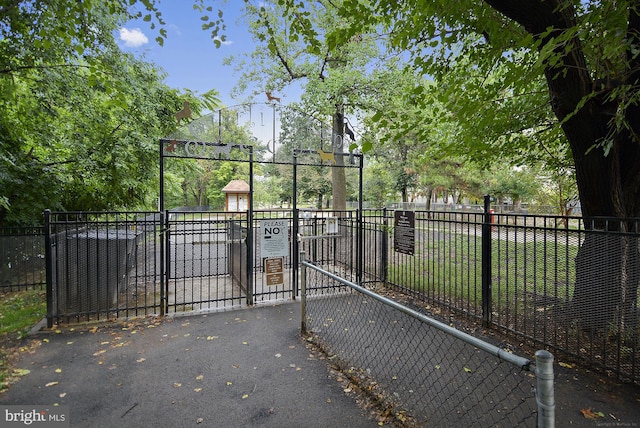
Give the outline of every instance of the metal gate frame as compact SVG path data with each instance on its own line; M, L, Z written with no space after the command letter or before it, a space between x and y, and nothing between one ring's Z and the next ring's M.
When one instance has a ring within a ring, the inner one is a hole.
M164 197L164 166L165 158L199 159L213 161L228 160L238 162L249 162L249 190L250 196L246 213L248 226L253 224L254 167L254 156L253 145L218 143L164 138L159 140L160 168L160 188L159 203L161 211L166 213L162 234L166 243L160 257L163 261L162 281L165 291L163 305L165 312L169 312L169 291L172 278L170 267L171 244L170 211L165 210ZM246 305L253 305L253 257L253 227L247 227L245 240L246 244L246 258L247 268L245 280L246 296ZM231 159L231 151L235 148L249 154L249 160L239 159ZM222 158L226 153L226 159Z
M246 236L240 240L246 245L230 245L230 251L246 250L246 255L235 256L231 259L246 260L246 272L238 272L240 279L245 278L246 300L247 305L255 304L256 290L254 280L255 261L254 248L254 208L253 204L254 190L254 149L251 145L222 143L222 109L218 113L218 142L194 141L176 138L164 138L159 140L160 170L160 210L166 213L162 234L166 241L166 245L161 254L163 268L162 281L165 290L163 305L164 311L169 312L169 287L172 276L170 264L171 250L170 212L165 211L164 198L164 167L165 157L211 160L227 160L236 162L247 162L247 159L232 159L232 149L238 149L249 154L250 169L249 174L250 197L246 214ZM332 144L332 152L326 154L323 150L293 149L293 162L285 164L293 165L293 214L290 252L291 268L291 296L294 300L299 295L298 284L299 273L298 240L300 216L297 197L297 165L310 165L323 166L326 159L332 160L335 168L359 168L358 206L356 217L356 282L361 283L363 266L363 223L362 219L363 169L363 154L350 152L342 153L333 151L337 146ZM299 162L298 156L304 154L316 154L320 162L308 163ZM335 155L341 159L348 158L350 163L340 162L336 166ZM209 129L210 123L204 124L202 129L212 131L216 127L214 118L213 128ZM273 164L282 163L275 160L275 146ZM231 243L237 238L231 237ZM275 126L274 128L274 145L275 143Z
M295 296L299 295L298 289L300 240L309 239L315 239L332 238L328 236L318 235L302 237L300 233L300 210L298 207L297 188L298 166L324 166L325 156L330 155L332 159L336 156L344 157L348 157L350 164L336 164L335 159L331 168L358 168L359 172L358 195L358 205L356 217L356 283L360 284L362 280L363 264L363 221L362 217L363 211L363 163L364 157L361 153L345 152L336 152L326 153L321 150L299 149L294 149L293 154L293 206L294 210L293 233L295 237L292 257L294 258L294 278ZM302 154L314 154L318 155L320 159L320 163L307 163L299 162L298 157Z

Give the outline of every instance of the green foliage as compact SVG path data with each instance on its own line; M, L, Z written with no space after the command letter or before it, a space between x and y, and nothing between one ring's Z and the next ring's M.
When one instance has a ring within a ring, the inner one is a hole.
M363 186L364 200L368 202L372 207L385 207L387 201L392 200L393 186L392 179L389 168L382 164L375 162L373 162L368 164L364 171L364 181Z
M389 47L401 58L405 57L408 71L432 78L438 83L427 92L397 85L401 98L412 101L406 110L374 111L370 121L386 131L385 140L396 141L409 132L419 141L428 141L433 136L430 123L449 124L447 138L437 142L442 151L488 167L498 160L511 166L542 163L557 171L565 171L574 166L583 207L589 215L636 215L640 213L635 192L638 173L640 124L636 119L640 111L640 92L636 83L640 75L640 12L633 4L610 1L558 2L521 1L516 8L509 0L475 1L412 0L400 2L389 0L370 2L345 0L331 3L337 25L324 32L315 31L308 15L302 17L299 24L288 28L308 43L326 43L329 50L337 49L355 37L375 37L379 45ZM292 0L282 0L285 15L312 8ZM376 140L369 140L363 147L369 148Z
M0 9L0 135L0 224L39 224L44 208L59 210L104 210L154 208L157 191L157 140L175 129L174 113L183 104L180 94L162 84L163 73L155 67L120 51L113 37L114 31L128 19L142 17L142 12L132 12L128 1L83 2L82 1L25 1ZM160 13L155 10L155 0L141 1L151 26L163 24ZM215 104L216 92L204 95L200 104L193 102L195 110Z
M169 209L181 206L208 206L214 209L224 209L225 195L221 190L232 180L239 179L250 182L249 164L236 161L205 159L185 159L169 157L165 157L164 161L165 187L165 208ZM190 139L189 134L190 130L193 126L199 130L198 138L202 141L249 145L253 146L254 154L254 159L260 159L264 150L251 139L249 131L243 127L237 122L235 109L219 109L214 113L198 118L192 123L184 125L171 134L173 138L183 138ZM215 107L217 93L209 93L209 97L214 96L209 100L199 101L194 98L194 103L197 108L202 105ZM235 148L231 152L231 158L243 161L249 161L248 154ZM221 127L208 127L198 125L210 123L214 114L217 120L220 112ZM259 175L260 167L256 166L254 173Z
M512 169L508 168L496 168L493 172L487 193L497 197L500 203L506 197L510 198L515 205L523 201L529 201L533 200L537 193L540 186L537 179L538 177L537 171L527 168Z

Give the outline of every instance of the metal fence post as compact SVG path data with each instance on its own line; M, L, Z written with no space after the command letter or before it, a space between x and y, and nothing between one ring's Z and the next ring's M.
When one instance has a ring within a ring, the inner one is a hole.
M53 260L51 236L51 211L47 208L44 212L44 226L45 258L46 291L46 311L47 327L50 328L53 326L53 318L54 314L53 303Z
M245 261L246 265L245 279L246 283L246 293L247 291L246 301L247 305L252 306L254 303L254 293L253 272L254 268L253 251L253 210L250 202L250 206L246 213L247 223L247 230L244 242L246 249L246 257ZM239 247L242 248L242 242ZM253 193L249 196L252 197Z
M306 333L306 267L303 263L306 261L305 252L301 251L299 254L300 266L300 274L301 312L301 331L303 334Z
M555 425L555 410L554 387L554 372L553 367L554 355L545 350L539 350L535 353L536 365L536 377L537 381L536 392L536 398L538 409L538 413L537 428L553 428Z
M299 228L299 210L297 206L297 153L294 148L293 159L293 192L292 196L293 210L293 226L291 235L292 249L292 279L294 291L293 294L297 294L298 290L299 260L299 253L298 253L300 244L298 240Z
M484 195L484 220L482 224L482 260L481 264L482 272L482 317L484 326L488 327L491 321L491 309L492 305L491 298L491 278L492 274L491 270L492 266L491 251L491 238L492 240L491 226L490 195Z
M162 277L161 302L162 307L161 312L162 317L169 312L169 302L168 298L169 294L169 280L171 273L171 244L170 221L170 213L167 209L166 211L161 211L160 222L161 220L161 234L165 238L161 246L161 272Z
M388 248L388 239L389 229L387 215L387 209L385 206L382 210L382 215L381 246L381 261L380 280L385 284L387 280L389 259Z

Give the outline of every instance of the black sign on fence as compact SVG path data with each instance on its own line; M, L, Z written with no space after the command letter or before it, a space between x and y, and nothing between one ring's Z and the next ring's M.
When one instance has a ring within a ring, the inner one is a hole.
M396 252L410 255L414 255L415 247L415 212L411 211L394 211L394 248Z

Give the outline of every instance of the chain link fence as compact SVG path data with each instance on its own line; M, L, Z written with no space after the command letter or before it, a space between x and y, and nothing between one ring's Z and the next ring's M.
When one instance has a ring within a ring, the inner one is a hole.
M399 421L409 426L537 426L553 426L553 374L551 366L552 355L542 350L539 357L547 357L546 364L538 364L538 370L532 360L514 355L507 349L497 347L338 277L303 260L301 272L303 307L302 329L359 388L368 393ZM541 373L540 367L546 368L547 376L537 376L545 382L538 386L538 400L536 400L536 373Z

